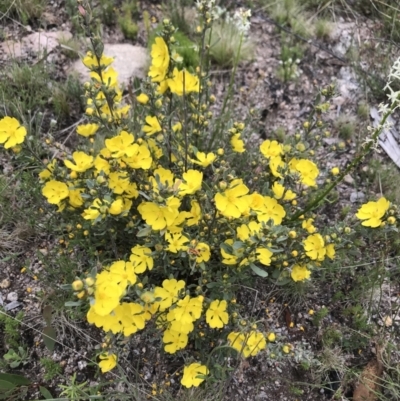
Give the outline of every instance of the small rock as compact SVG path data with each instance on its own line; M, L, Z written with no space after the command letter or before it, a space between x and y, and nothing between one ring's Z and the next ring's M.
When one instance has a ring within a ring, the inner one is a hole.
M78 361L78 369L80 370L84 370L82 369L86 368L87 364L87 362L85 361Z
M350 202L353 203L359 202L363 202L365 198L365 194L363 192L359 191L355 192L352 192L350 196Z
M17 292L10 292L7 296L7 298L6 296L7 301L14 302L18 300L18 296Z
M2 280L0 284L0 288L1 288L5 289L10 287L11 283L10 280L6 279Z
M344 178L343 181L349 185L353 185L354 183L354 179L350 176L352 175L347 174Z
M6 310L4 311L9 311L18 307L22 304L17 301L14 301L10 302L11 303L5 305L4 309Z
M115 57L112 66L118 73L118 82L124 85L128 85L131 78L135 76L138 77L145 77L145 70L148 65L148 54L147 49L139 46L135 46L128 44L104 44L104 54L111 57ZM72 65L71 70L77 72L79 77L82 82L85 82L89 80L89 71L83 64L81 60L78 60Z
M43 249L39 249L39 251L42 255L46 256L48 254L48 250L45 248L41 248Z
M65 40L72 38L72 34L68 31L56 31L52 32L34 32L23 38L20 42L16 42L12 40L4 41L0 46L0 50L6 54L15 57L20 57L30 52L40 53L46 50L48 53L54 50L59 44L59 40L62 38Z

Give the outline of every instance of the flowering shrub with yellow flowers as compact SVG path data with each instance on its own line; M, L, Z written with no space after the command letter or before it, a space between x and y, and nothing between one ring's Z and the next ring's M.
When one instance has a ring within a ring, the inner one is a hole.
M319 222L316 210L329 193L372 147L387 118L398 104L393 102L387 110L379 127L361 153L345 171L326 171L315 150L325 130L322 116L329 106L328 100L333 94L332 86L323 90L312 114L299 133L289 137L284 144L270 138L258 144L246 143L245 139L252 127L243 121L225 120L223 115L215 115L215 98L211 93L212 84L208 75L205 38L213 20L212 1L198 1L198 8L202 17L199 32L203 45L200 51L201 66L191 72L183 68L178 54L171 52L175 29L168 21L164 21L164 29L151 48L151 64L148 74L130 103L125 102L112 59L103 53L103 44L97 36L91 37L92 47L81 61L90 71L90 80L84 84L86 95L86 123L78 126L76 132L80 139L77 148L62 160L52 159L39 174L43 195L52 209L81 231L80 247L90 240L105 250L101 268L94 268L89 276L77 278L71 285L78 299L87 305L87 321L106 333L108 348L100 356L100 368L105 373L117 365L118 349L112 339L131 336L149 327L156 330L162 349L170 355L192 348L210 351L210 337L238 352L244 358L254 356L266 348L276 336L242 317L237 301L242 283L257 276L284 285L313 279L313 274L334 259L354 232L339 221L327 227ZM374 229L385 224L396 229L397 209L385 199L364 204L356 214L362 225ZM28 132L15 118L5 117L0 122L0 142L6 150L21 147ZM200 386L213 367L205 352L205 359L185 365L181 384L187 387ZM90 12L81 13L90 27ZM221 106L225 109L230 101L228 97Z

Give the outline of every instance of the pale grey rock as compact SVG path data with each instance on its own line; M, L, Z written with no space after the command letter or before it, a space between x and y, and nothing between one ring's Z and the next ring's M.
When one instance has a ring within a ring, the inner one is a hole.
M347 174L344 178L343 180L346 184L351 185L355 184L354 183L354 179L350 176L352 175Z
M18 300L18 296L17 292L10 292L9 294L8 292L7 298L6 296L7 301L13 302Z
M71 32L67 31L54 31L50 32L35 32L22 38L22 40L18 42L11 40L6 41L0 44L0 53L2 52L11 57L21 57L31 52L38 53L42 53L46 50L48 53L54 50L59 44L59 40L67 40L72 38Z
M9 311L18 307L22 304L21 303L17 301L13 301L9 303L4 306L5 311Z
M364 201L365 199L365 194L363 192L359 191L354 191L356 192L352 192L350 196L350 202L353 203L360 202L360 203Z
M119 83L126 86L133 77L138 77L143 78L146 74L149 63L149 56L146 48L129 44L104 44L104 54L115 58L112 66L118 73L118 79ZM81 82L85 82L89 80L89 71L83 64L81 60L78 60L73 63L70 70L76 72Z

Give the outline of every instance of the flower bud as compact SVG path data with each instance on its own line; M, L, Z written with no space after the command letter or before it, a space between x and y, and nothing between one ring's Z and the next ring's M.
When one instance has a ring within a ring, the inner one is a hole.
M83 284L82 280L76 280L71 284L74 291L78 291L82 290L83 286Z

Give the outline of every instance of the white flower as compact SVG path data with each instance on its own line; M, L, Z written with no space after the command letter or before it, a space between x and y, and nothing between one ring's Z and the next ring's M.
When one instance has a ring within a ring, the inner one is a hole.
M246 34L248 31L250 27L250 22L249 20L251 16L251 10L245 10L241 8L239 8L234 14L233 18L237 27L241 33Z

